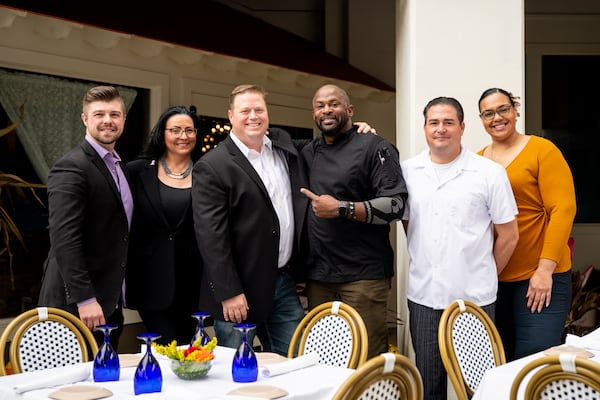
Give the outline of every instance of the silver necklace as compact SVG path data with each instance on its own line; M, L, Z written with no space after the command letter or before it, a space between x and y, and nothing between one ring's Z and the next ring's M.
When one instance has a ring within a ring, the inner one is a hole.
M193 162L190 160L188 167L181 173L177 174L172 172L167 166L165 158L164 157L160 159L160 162L167 176L168 176L174 179L183 179L187 177L191 173L193 166Z

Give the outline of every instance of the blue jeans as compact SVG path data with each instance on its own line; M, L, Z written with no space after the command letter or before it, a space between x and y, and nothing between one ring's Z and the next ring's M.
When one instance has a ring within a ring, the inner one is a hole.
M562 343L562 339L564 327L570 307L572 290L571 283L571 271L551 275L553 280L550 307L544 307L540 313L534 312L527 308L527 300L526 295L529 284L529 280L514 282L499 282L496 317L496 324L503 342L506 356L508 361L523 357Z
M272 352L287 356L289 344L296 328L305 314L297 294L294 279L284 271L277 276L275 292L273 300L273 308L267 320L257 323L256 331L249 332L248 337L248 342L252 344L255 334L260 339L263 351ZM233 348L237 348L241 343L241 333L237 330L233 328L234 323L216 320L214 326L219 345Z

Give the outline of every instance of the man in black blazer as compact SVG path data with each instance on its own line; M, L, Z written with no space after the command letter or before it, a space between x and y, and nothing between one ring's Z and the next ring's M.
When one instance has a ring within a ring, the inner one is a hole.
M229 118L232 125L232 132L219 146L202 157L194 166L192 194L195 231L204 266L204 272L201 282L200 309L211 313L215 320L215 332L220 345L238 347L241 336L233 328L233 323L247 322L257 324L256 334L260 340L264 350L286 355L291 337L304 312L296 292L294 280L289 272L295 268L302 268L304 221L309 200L298 191L306 182L298 154L288 133L278 129L268 129L269 121L264 90L258 86L244 85L235 88L230 96Z
M98 324L117 323L120 329L112 337L114 346L118 345L118 338L123 322L121 303L122 285L125 274L128 246L128 236L133 204L125 170L114 147L124 128L126 114L123 100L116 88L108 86L101 86L90 89L84 96L81 118L86 128L86 136L82 143L69 152L54 164L48 176L48 193L50 248L44 268L44 275L38 305L62 308L78 316L88 328L93 330Z

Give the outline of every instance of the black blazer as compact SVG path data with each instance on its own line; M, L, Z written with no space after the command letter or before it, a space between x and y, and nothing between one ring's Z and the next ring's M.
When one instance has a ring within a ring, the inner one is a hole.
M44 268L45 269L40 294L39 305L63 308L76 313L77 303L96 296L106 318L112 315L120 299L122 284L125 274L129 239L127 218L116 183L104 162L88 142L84 140L81 144L69 152L54 164L48 176L48 194L50 249ZM123 168L126 178L128 172Z
M255 170L229 136L219 146L202 157L194 166L192 197L196 236L204 264L204 272L201 284L200 309L211 313L216 319L223 320L221 301L245 293L250 309L247 321L255 323L265 320L271 312L278 267L279 239L279 227L278 218L267 191ZM305 245L305 221L308 199L299 191L300 187L306 187L306 175L300 162L299 155L292 142L288 133L279 129L269 129L269 135L274 147L282 150L287 161L292 189L295 229L294 248L291 263L294 268L304 269Z
M135 210L132 223L128 265L126 277L126 307L135 309L158 310L167 308L174 305L193 311L197 310L202 265L195 237L191 204L191 197L177 225L172 228L168 223L159 194L158 164L157 160L147 159L139 159L127 164L131 179L131 186L134 197Z

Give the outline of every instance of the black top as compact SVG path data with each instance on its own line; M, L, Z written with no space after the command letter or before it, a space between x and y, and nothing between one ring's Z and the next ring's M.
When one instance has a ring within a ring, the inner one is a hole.
M167 188L158 178L158 162L154 160L138 159L127 164L131 177L131 187L134 198L134 213L131 228L131 236L126 281L127 308L150 310L165 310L173 306L190 313L198 310L199 283L202 272L202 264L195 236L191 200L191 189L181 189Z
M320 137L302 149L302 154L310 171L310 190L319 195L328 194L340 200L357 201L370 200L379 197L390 197L408 193L399 164L399 154L394 145L377 135L358 134L355 126L351 130L340 136L330 146ZM309 260L308 279L326 282L341 283L365 279L380 279L393 276L393 251L389 238L389 224L377 225L343 219L323 219L316 217L310 209L308 215L308 232L311 251Z
M191 188L178 188L172 187L160 182L159 191L162 206L167 220L172 229L176 227L183 217L191 201Z

